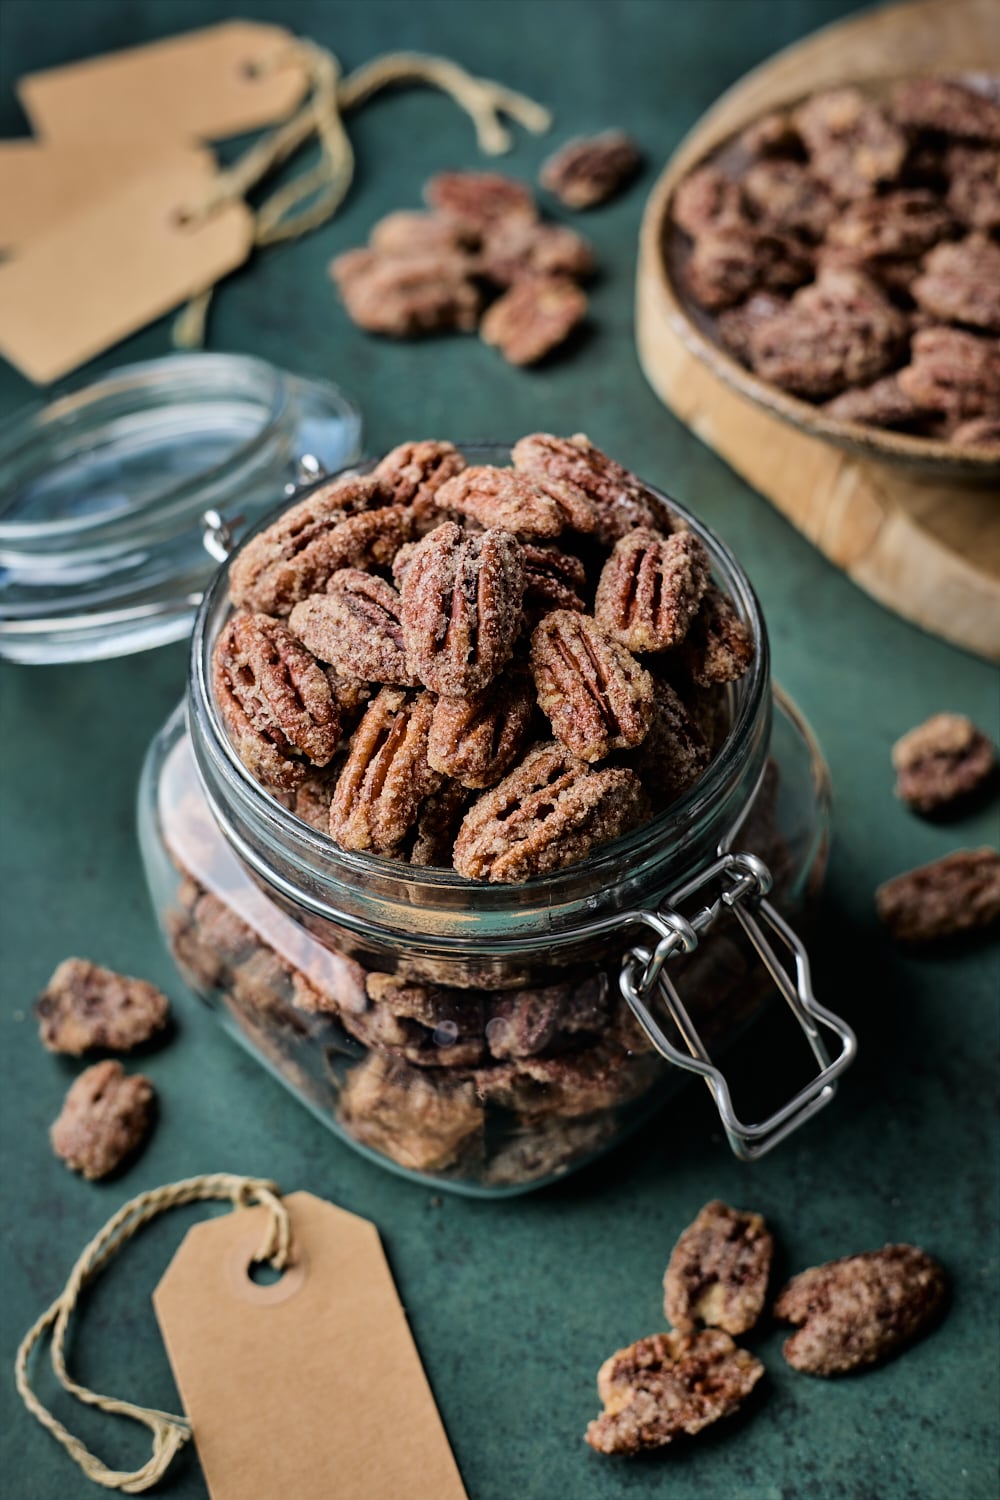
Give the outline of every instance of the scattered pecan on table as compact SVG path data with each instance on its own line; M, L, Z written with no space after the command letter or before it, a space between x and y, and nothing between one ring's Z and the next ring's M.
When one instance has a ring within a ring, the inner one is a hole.
M737 1211L717 1199L705 1205L690 1226L681 1235L673 1251L664 1278L665 1314L676 1328L689 1332L699 1323L720 1328L730 1335L740 1335L754 1326L764 1308L774 1243L760 1214Z
M996 768L996 753L989 739L967 716L940 712L900 738L892 748L892 763L897 774L896 796L920 813L931 813L964 800L980 790L992 777Z
M60 963L35 1004L42 1043L49 1051L76 1056L95 1050L127 1052L152 1040L168 1025L170 1009L166 996L149 982L122 975L80 958L69 958Z
M152 1127L155 1095L151 1081L143 1075L126 1075L120 1063L114 1060L105 1060L87 1069L70 1086L61 1113L49 1131L53 1150L69 1167L89 1180L105 1178L141 1149Z

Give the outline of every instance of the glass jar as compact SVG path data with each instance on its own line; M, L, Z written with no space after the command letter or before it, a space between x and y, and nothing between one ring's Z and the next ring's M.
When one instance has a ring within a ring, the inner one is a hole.
M211 694L211 654L230 609L225 568L207 591L193 631L189 692L149 750L140 788L140 834L153 900L166 937L186 980L235 1036L342 1138L386 1166L438 1186L487 1196L540 1186L615 1144L662 1103L687 1070L706 1078L735 1151L746 1158L766 1151L833 1096L836 1076L854 1056L854 1037L812 997L807 958L786 919L801 920L822 879L827 847L828 777L816 744L794 707L771 686L766 632L753 591L736 559L703 524L671 500L668 505L706 543L716 579L729 594L757 643L752 667L729 691L728 726L709 769L669 810L571 867L519 885L474 885L453 872L342 850L323 832L295 816L251 777L231 747ZM767 1120L744 1125L735 1114L727 1081L713 1060L764 1002L778 993L786 1000L814 1051L819 1071ZM508 450L465 446L470 462L504 462Z

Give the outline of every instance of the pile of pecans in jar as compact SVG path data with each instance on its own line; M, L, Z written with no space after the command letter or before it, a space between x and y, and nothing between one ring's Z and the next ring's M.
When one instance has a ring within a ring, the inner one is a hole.
M348 474L316 489L242 547L228 574L234 612L214 648L213 690L219 711L243 765L296 814L327 830L339 846L427 866L451 866L470 881L519 882L569 866L668 807L704 772L726 722L726 686L747 671L755 648L730 599L711 580L707 550L638 479L580 435L567 439L536 432L514 444L511 467L468 466L455 445L438 441L405 442L364 475Z
M897 85L884 105L852 87L818 92L793 110L766 115L679 184L672 207L674 222L692 242L681 276L693 301L714 317L718 339L760 378L813 403L831 418L908 431L970 448L1000 444L1000 80L981 80L983 88L940 78L919 78Z

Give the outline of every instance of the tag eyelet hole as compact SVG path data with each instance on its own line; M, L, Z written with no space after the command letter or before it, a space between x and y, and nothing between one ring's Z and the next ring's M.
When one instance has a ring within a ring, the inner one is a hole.
M270 1262L251 1260L247 1268L247 1277L254 1284L261 1287L270 1287L276 1285L284 1278L285 1272L277 1270Z

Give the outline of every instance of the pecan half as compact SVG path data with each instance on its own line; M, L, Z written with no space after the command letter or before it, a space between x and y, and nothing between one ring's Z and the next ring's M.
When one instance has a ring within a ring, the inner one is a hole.
M898 876L882 885L876 893L876 913L895 939L910 943L930 942L989 927L1000 920L1000 854L985 846L975 851L961 850Z
M955 225L950 213L935 194L926 189L895 189L882 195L858 199L842 211L829 227L827 243L850 251L862 260L884 256L916 257L955 232Z
M449 256L477 249L478 236L471 234L454 221L434 213L408 210L394 211L375 223L370 232L368 241L369 249L384 257L435 256Z
M741 183L743 190L760 220L769 227L780 232L799 234L812 241L821 240L837 215L837 208L824 186L814 178L803 163L788 159L767 159L750 166Z
M520 545L510 533L497 527L475 536L465 535L457 524L446 521L420 543L407 568L401 591L401 619L409 659L423 684L444 695L464 696L481 691L491 682L509 658L521 624L524 574Z
M608 986L601 976L590 976L578 982L564 982L543 987L499 994L490 1005L490 1017L484 1027L490 1054L500 1061L522 1059L578 1042L582 1035L595 1040L606 1037L612 1018L613 1005Z
M617 641L636 652L661 652L680 643L685 637L709 583L710 563L704 544L692 532L679 532L665 539L647 528L637 528L618 541L603 569L597 587L594 612L597 622Z
M789 1282L775 1302L775 1317L801 1326L786 1342L782 1351L788 1363L801 1372L822 1376L835 1375L884 1360L925 1331L943 1305L947 1283L941 1266L924 1251L911 1245L887 1245L882 1249L843 1258L799 1273Z
M929 813L968 797L981 788L992 776L996 766L995 751L988 737L965 715L941 713L935 715L900 738L892 748L892 762L897 774L896 795L918 812Z
M641 746L627 758L649 789L653 804L661 808L673 801L704 772L711 759L710 747L688 710L672 687L660 678L653 677L653 712L650 730Z
M564 342L587 314L588 298L576 282L563 275L528 275L519 279L488 308L480 324L480 335L484 342L498 348L507 362L518 367L538 363Z
M416 866L452 867L452 852L460 825L471 801L471 793L457 781L447 780L439 789L424 801L417 816L408 862Z
M95 1048L126 1052L153 1039L167 1024L170 1006L166 996L149 982L124 976L80 958L69 958L60 963L34 1005L43 1045L51 1052L79 1056Z
M428 759L431 766L470 788L480 789L497 784L511 767L523 749L535 708L534 688L529 675L522 669L505 673L483 692L467 697L440 697L435 705L428 743Z
M682 1434L693 1435L736 1410L764 1374L764 1365L747 1351L738 1348L726 1333L713 1329L694 1334L675 1332L652 1335L618 1351L605 1362L598 1374L598 1393L606 1409L586 1430L586 1440L591 1447L604 1454L633 1454L667 1445Z
M683 277L689 293L700 306L712 311L731 307L757 289L788 291L810 279L813 269L812 250L796 235L777 231L766 225L724 221L699 236L683 269Z
M416 821L423 802L439 788L442 777L427 764L427 742L434 703L429 693L416 694L386 687L374 698L352 739L349 755L334 792L330 809L330 834L343 848L387 853L398 847Z
M355 1138L406 1168L417 1171L443 1170L480 1146L485 1114L470 1082L430 1080L422 1070L374 1052L349 1072L339 1101L338 1120Z
M908 147L906 135L886 113L856 88L845 87L826 90L815 94L792 113L793 125L806 144L813 172L840 202L866 196L876 184L896 179L906 159Z
M911 293L917 304L934 318L946 322L956 322L1000 333L1000 246L983 235L974 234L959 242L940 244L926 256L921 274L912 284Z
M467 878L517 883L565 867L583 858L597 845L615 838L640 822L647 809L641 785L633 772L618 768L595 770L570 755L558 742L537 746L499 786L481 796L463 820L454 849L455 869Z
M705 1205L680 1237L672 1253L664 1278L665 1316L678 1330L689 1331L699 1322L719 1328L734 1336L753 1328L763 1310L773 1251L773 1240L760 1214L734 1210L717 1199Z
M309 766L324 766L330 761L340 742L340 718L325 672L312 655L281 623L263 614L238 614L229 621L217 639L213 655L213 689L218 709L242 762L259 781L276 790L291 790L307 776Z
M733 604L725 593L710 582L685 639L683 649L685 665L694 683L701 687L709 687L737 680L747 671L754 657L754 645L749 629L739 616Z
M756 292L743 303L723 311L718 317L717 326L720 338L725 346L743 363L749 365L751 361L750 339L754 330L783 310L786 305L785 300L769 292Z
M928 415L927 410L908 396L899 384L898 375L894 372L868 385L847 390L823 405L822 410L828 415L838 420L863 422L885 427L904 427L912 425Z
M436 494L442 485L466 467L465 459L454 445L447 441L423 440L404 443L392 450L379 462L373 473L393 503L407 505L412 508L416 532L422 535L445 518L436 506Z
M373 563L386 566L409 533L410 520L407 511L387 506L381 482L373 476L351 476L318 489L280 516L277 521L246 543L229 568L230 595L235 606L277 616L287 615L296 602L322 589L331 573L339 568Z
M1000 229L1000 146L978 148L965 146L954 146L947 153L945 161L948 180L947 203L954 216L970 228L982 230Z
M448 482L438 493L439 507L471 518L486 527L501 527L520 539L551 538L559 535L564 525L565 513L548 489L514 470L490 466L472 466Z
M914 336L911 347L911 363L899 372L899 383L906 394L922 406L959 418L995 415L1000 405L1000 338L989 338L947 327L921 328Z
M636 174L642 163L641 152L623 130L610 130L595 136L570 140L543 163L540 174L540 183L568 207L577 210L590 208L604 203L621 191Z
M583 563L577 556L551 545L523 543L525 571L524 607L526 620L531 629L547 614L556 609L567 609L582 612L586 609L587 574Z
M289 619L289 629L319 660L330 664L347 677L389 685L415 686L419 683L407 660L400 617L400 597L385 579L354 568L338 570L329 580L326 593L314 595L296 605Z
M892 98L892 111L896 120L909 127L975 140L1000 142L1000 103L985 92L965 87L952 80L936 77L923 77L908 80L895 87Z
M601 451L583 433L564 439L547 433L534 433L521 438L511 451L514 469L535 478L541 477L571 485L590 499L596 508L594 531L602 545L610 546L628 531L643 525L669 535L675 528L665 505L632 474Z
M416 337L453 329L471 331L477 326L482 300L480 291L472 277L473 261L459 252L428 252L421 255L387 255L363 248L346 252L331 263L330 270L349 318L359 327L369 332L400 338Z
M652 723L653 680L629 652L590 616L563 610L549 613L534 630L531 640L530 659L540 707L550 720L555 734L573 754L588 762L600 761L614 749L627 749L642 743Z
M744 223L748 220L741 186L715 165L707 164L698 168L682 180L675 191L672 203L672 212L675 223L693 239L724 223Z
M592 247L585 238L567 226L520 219L502 220L489 226L485 233L480 258L482 273L499 286L510 286L528 276L561 276L584 280L593 273L595 264Z
M50 1136L54 1151L69 1167L89 1180L101 1179L114 1171L143 1144L152 1126L155 1094L150 1080L142 1075L126 1075L119 1061L107 1060L86 1069L70 1087L60 1115L51 1127Z
M537 217L537 208L532 190L523 183L498 173L453 171L437 173L424 186L424 198L430 208L468 230L480 233L497 221L515 219L532 220Z

